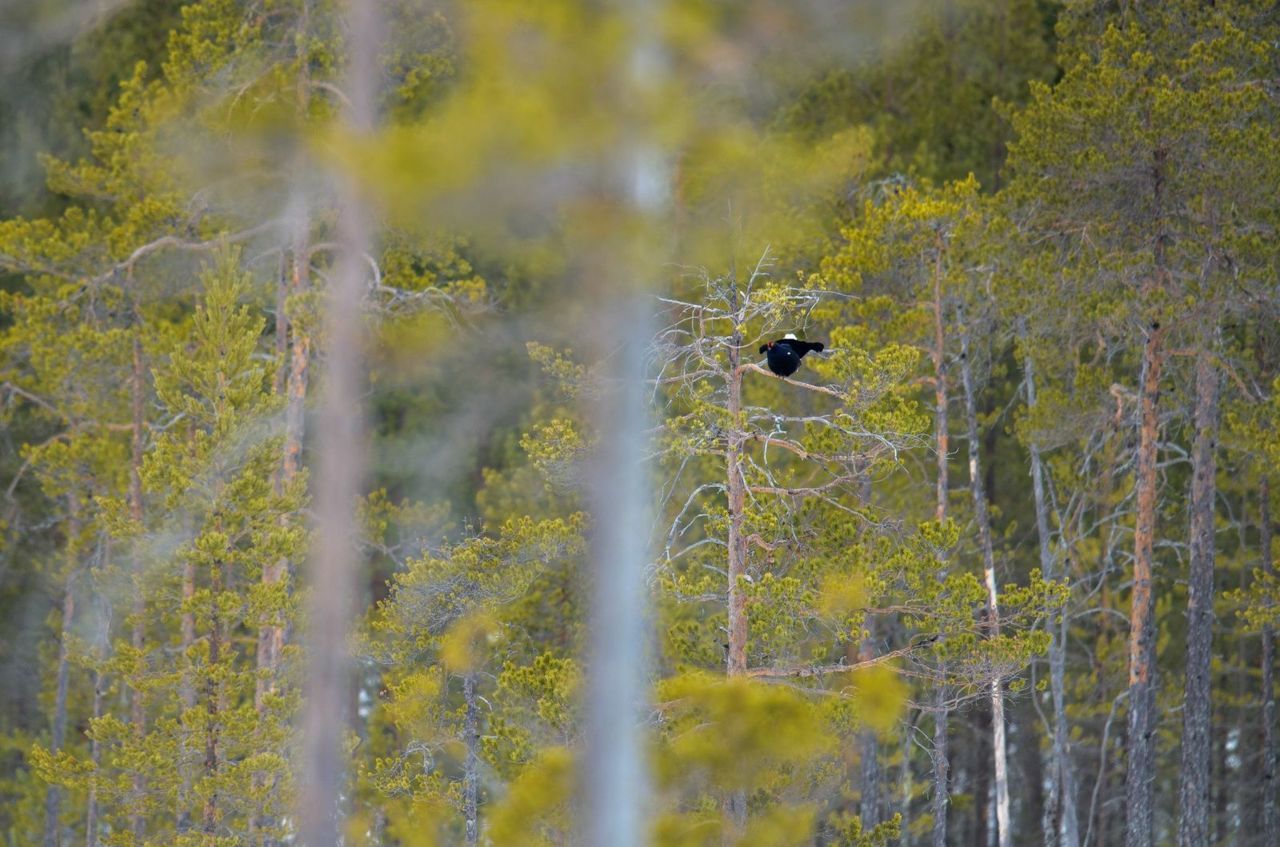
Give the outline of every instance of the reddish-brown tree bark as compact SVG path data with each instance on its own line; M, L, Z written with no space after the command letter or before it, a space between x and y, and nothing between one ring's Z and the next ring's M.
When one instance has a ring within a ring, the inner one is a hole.
M1157 486L1156 466L1159 447L1159 390L1165 355L1163 343L1166 330L1156 322L1148 329L1142 357L1136 480L1136 525L1134 543L1134 566L1128 647L1129 679L1126 791L1126 847L1150 847L1154 809L1153 790L1155 762L1155 636L1153 579Z

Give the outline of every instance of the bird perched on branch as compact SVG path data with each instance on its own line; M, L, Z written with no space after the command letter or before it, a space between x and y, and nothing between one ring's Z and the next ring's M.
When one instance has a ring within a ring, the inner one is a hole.
M788 333L784 338L764 343L759 349L759 353L766 354L768 369L779 376L788 377L796 372L803 357L810 352L821 352L824 348L823 342L810 342L799 340L792 334Z

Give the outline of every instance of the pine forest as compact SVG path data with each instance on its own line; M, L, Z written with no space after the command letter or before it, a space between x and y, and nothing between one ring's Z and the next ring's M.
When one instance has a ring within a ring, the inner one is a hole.
M1280 615L1280 3L1258 0L6 0L0 17L0 847L1265 847L1280 847L1276 634Z

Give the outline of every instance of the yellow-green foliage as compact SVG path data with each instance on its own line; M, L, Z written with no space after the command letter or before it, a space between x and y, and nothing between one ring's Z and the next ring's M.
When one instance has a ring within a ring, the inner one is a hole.
M365 296L373 492L360 502L361 545L376 600L354 641L361 674L346 841L411 847L462 842L466 769L477 774L481 844L566 844L581 836L578 817L592 524L580 511L611 360L587 334L611 291L647 284L658 334L647 351L652 524L649 533L646 737L654 844L883 846L933 825L920 738L936 705L986 697L1003 680L1019 749L1034 755L1046 736L1024 716L1052 708L1038 661L1063 615L1069 643L1065 716L1078 763L1123 712L1136 385L1144 332L1158 319L1170 334L1162 386L1157 609L1162 708L1179 704L1189 356L1207 329L1221 327L1224 425L1219 450L1218 617L1225 634L1280 625L1280 583L1256 559L1258 483L1280 457L1274 346L1277 166L1274 4L1255 0L1145 4L959 0L868 47L874 64L814 66L827 41L862 33L814 32L806 3L655 2L643 21L618 4L477 0L430 13L411 0L384 1L376 131L346 129L347 29L329 0L198 0L184 5L163 57L89 81L95 116L68 158L46 154L48 217L0 219L0 613L22 612L21 640L0 650L23 709L0 715L0 841L40 844L45 792L62 800L57 841L79 843L92 791L103 847L295 840L296 725L313 399L327 363L324 309L349 209L338 209L333 186L351 180L376 232ZM935 388L950 391L951 435L960 432L959 333L970 335L1001 585L999 634L989 619L960 440L952 438L945 520L935 521ZM1247 736L1258 714L1256 649L1249 638L1215 659L1214 674L1239 684L1215 694L1215 713ZM758 345L789 331L827 345L786 382L759 370ZM953 819L980 811L974 734L955 731ZM668 175L670 193L637 215L620 175L640 157ZM1052 581L1041 575L1026 448L1043 457ZM420 505L421 470L394 450L425 443L460 470ZM725 677L729 590L744 600L746 673ZM302 469L289 481L280 469L286 410L303 423ZM294 351L310 357L301 410L281 390ZM288 635L278 664L259 666L260 637L277 626ZM882 769L878 826L852 813L869 803L869 766ZM1251 823L1252 793L1220 819L1226 840ZM53 741L59 666L67 675L65 739ZM1217 770L1249 772L1258 759L1246 743ZM730 525L741 528L737 584L728 581ZM1116 804L1099 804L1096 824L1118 832ZM730 483L746 487L741 514L729 514ZM633 39L643 30L663 49L642 56ZM1014 785L1019 816L1039 801ZM61 81L15 78L15 92ZM1021 377L1035 366L1036 407ZM1168 719L1161 750L1177 749Z
M654 770L662 811L654 823L655 842L662 845L758 844L797 845L811 841L823 797L839 792L841 739L850 726L845 722L849 710L862 716L854 721L871 720L889 724L896 720L904 691L890 670L857 675L855 685L816 700L789 687L742 678L728 679L700 673L685 674L660 681L656 690L661 718L654 748ZM864 842L860 821L852 817L837 825L848 844L881 843L896 827L896 822L877 830ZM746 797L750 812L746 827L738 831L721 813L721 804L738 791Z
M521 603L553 574L572 565L583 554L583 518L579 515L566 520L510 519L492 534L478 534L412 562L390 584L390 596L378 606L371 622L368 651L390 666L384 699L373 720L387 731L364 775L379 794L406 798L389 819L401 828L408 822L398 814L412 814L420 803L434 804L444 831L457 831L462 798L457 765L467 756L462 733L467 705L460 695L465 676L489 706L483 710L483 735L479 745L485 769L520 779L548 743L564 744L573 737L576 663L547 654L530 656Z
M508 787L505 796L492 808L487 835L496 847L500 845L542 847L565 843L573 831L573 823L570 812L574 788L573 761L570 751L561 747L550 747L543 750L538 756Z

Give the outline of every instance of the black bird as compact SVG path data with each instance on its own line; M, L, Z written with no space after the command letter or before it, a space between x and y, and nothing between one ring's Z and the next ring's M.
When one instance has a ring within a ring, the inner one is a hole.
M796 372L803 357L810 352L821 352L824 348L823 342L810 342L799 340L792 334L787 334L784 338L766 343L759 348L759 352L767 355L768 369L779 376L788 377Z

